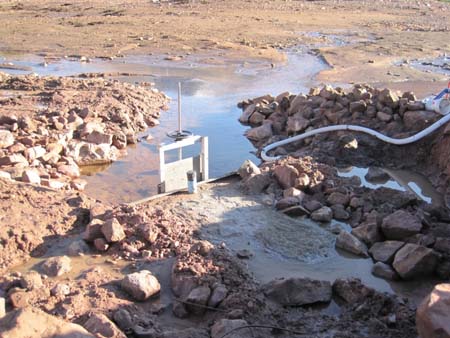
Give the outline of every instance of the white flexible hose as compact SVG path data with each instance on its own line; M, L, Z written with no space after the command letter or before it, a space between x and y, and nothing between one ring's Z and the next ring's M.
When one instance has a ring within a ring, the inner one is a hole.
M320 128L303 133L278 142L273 143L263 148L261 152L261 157L263 161L274 161L280 158L282 156L268 156L267 152L278 147L310 137L317 134L335 131L342 131L347 130L360 132L368 134L388 143L398 145L404 145L416 142L439 128L443 125L450 121L450 114L448 114L417 134L406 138L400 139L391 138L376 131L365 127L354 125L337 125Z

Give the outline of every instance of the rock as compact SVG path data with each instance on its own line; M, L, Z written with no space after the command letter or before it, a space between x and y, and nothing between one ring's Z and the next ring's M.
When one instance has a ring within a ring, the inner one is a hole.
M3 171L0 171L0 179L11 180L12 178L11 179L11 174L7 172Z
M65 175L71 178L77 178L81 176L80 171L78 166L74 164L62 164L64 165L60 165L57 167L57 171L64 175Z
M15 140L14 137L14 136L10 131L6 130L0 130L0 149L3 148L7 148L13 145Z
M409 101L406 106L406 108L408 111L412 111L425 110L425 104L421 101Z
M25 289L29 290L33 290L41 288L43 285L41 276L38 272L34 271L29 271L29 272L21 276L20 282L20 286Z
M327 201L330 205L334 205L339 204L345 206L349 204L350 198L348 195L338 192L333 192L328 196Z
M450 238L437 237L435 242L434 247L433 247L436 251L444 253L448 255L450 255Z
M339 234L336 240L336 247L348 252L352 253L356 255L364 257L368 257L366 245L363 243L357 238L351 234L343 230Z
M96 238L100 238L104 236L103 235L102 230L101 230L104 223L102 220L95 218L91 220L91 221L86 227L85 231L83 234L83 239L86 241L91 242L95 240Z
M22 174L22 181L28 183L34 184L38 184L38 186L41 182L41 179L37 170L33 169L26 169Z
M133 273L125 276L121 283L121 287L135 299L138 301L143 301L160 292L160 284L155 276L153 276L151 272L147 270L141 270L143 271Z
M74 240L67 248L67 255L72 256L81 256L89 252L89 246L82 240Z
M405 111L403 118L403 122L406 130L415 131L422 130L438 120L442 116L435 112L431 111L427 111L421 110L423 111Z
M336 205L332 205L331 208L333 212L333 218L337 220L348 220L350 217L350 215L346 210L343 205L337 204Z
M52 295L59 298L62 298L70 294L70 289L69 285L60 283L58 283L52 288L50 292L51 294Z
M115 322L120 329L125 332L128 332L133 326L133 322L132 318L130 314L126 309L121 308L114 312L113 318Z
M399 278L398 274L394 271L391 266L381 262L377 262L372 266L372 270L371 271L374 276L385 279L390 280L398 280Z
M20 164L25 165L23 166L28 166L29 163L28 162L24 156L20 154L12 154L12 155L1 157L0 158L0 166L6 166Z
M0 319L4 317L6 314L6 301L4 297L0 297ZM0 327L0 332L2 332L1 325Z
M246 249L241 249L236 252L236 256L241 259L250 259L253 255L253 254L250 250Z
M390 178L388 174L382 169L378 167L369 167L368 171L365 176L365 178L367 181L376 183L381 182L386 182Z
M82 179L74 179L76 180L72 180L70 183L71 188L80 191L84 191L85 188L87 184L87 181Z
M352 229L351 233L360 240L364 242L366 244L370 246L377 242L383 241L383 237L380 231L380 227L378 226L377 222L366 221L366 222L357 227L353 229Z
M283 213L289 216L294 217L302 216L306 215L310 215L310 212L306 209L300 205L296 205L282 210Z
M399 241L386 241L384 242L380 242L376 243L370 248L369 252L372 256L375 261L378 261L391 264L397 251L401 249L406 243Z
M108 134L97 131L93 131L93 132L89 134L85 137L88 142L98 144L106 144L111 145L113 140L113 136L112 134Z
M294 134L301 132L302 132L307 128L309 127L310 123L310 121L306 119L298 113L294 115L289 117L287 121L287 125L286 130L289 135Z
M117 242L123 240L126 236L123 228L116 218L113 218L108 220L102 225L101 230L105 238L109 243L113 242Z
M273 174L278 182L281 186L283 189L287 189L291 187L295 186L295 182L299 174L297 169L294 167L290 165L279 165L273 170Z
M364 100L358 100L360 101L351 102L349 107L350 113L359 112L361 113L365 111L367 107L367 106Z
M302 191L293 187L286 189L283 192L283 197L286 198L292 197L296 197L298 201L302 200L304 195L305 195Z
M250 160L246 160L237 171L238 175L244 180L248 178L253 175L257 175L261 174L261 170L251 161Z
M362 284L360 279L355 278L351 278L349 279L338 279L333 283L332 288L334 294L342 299L346 302L350 304L358 303L359 302L365 300L368 296L373 295L374 291L373 289L369 288Z
M287 198L283 198L277 202L275 206L277 210L283 210L285 209L299 204L300 200L296 197L285 197Z
M110 163L118 159L119 153L118 149L114 146L107 144L100 144L88 143L80 141L72 141L66 150L66 154L71 157L75 161L77 165L90 165Z
M38 309L30 307L21 309L15 310L10 312L0 320L0 330L2 337L9 338L53 337L88 338L94 338L96 337L79 325L71 323L50 315Z
M186 318L189 314L187 310L185 305L183 303L176 301L175 302L172 307L172 311L175 316L179 318Z
M206 256L214 250L214 245L208 241L204 240L203 240L196 242L191 248L191 252L194 252L199 254L203 256Z
M117 326L103 314L98 313L94 313L88 319L83 326L91 333L97 336L103 337L118 338L126 338L126 335L117 328Z
M290 278L288 279L277 279L270 282L263 287L264 292L268 298L284 306L298 306L311 304L319 302L329 302L331 299L332 291L330 282L326 281L313 280L308 278Z
M417 276L425 276L432 273L437 265L438 259L435 253L431 249L414 244L406 244L396 253L393 264L394 268L403 279L411 279Z
M432 291L422 302L418 308L416 314L416 325L420 337L425 338L450 338L450 322L449 318L450 308L450 284L446 283L446 284L437 284Z
M249 129L251 130L246 131L245 136L249 139L253 141L258 142L263 141L268 139L273 136L272 127L272 122L266 120L261 126L255 128Z
M392 115L381 111L378 111L376 117L381 121L386 123L391 121L392 119Z
M215 323L211 328L211 338L222 338L226 333L228 338L246 338L251 337L252 333L251 329L246 329L236 330L238 328L243 327L249 325L245 320L237 319L232 320L228 319L221 319ZM236 331L230 332L235 329Z
M46 149L41 146L34 146L36 147L31 147L26 149L24 152L24 154L28 161L31 162L35 160L36 159L43 157L46 153Z
M315 221L324 222L330 222L332 219L333 213L331 208L324 206L316 210L311 213L311 219Z
M249 123L249 120L252 114L254 113L256 109L256 105L254 104L250 104L250 105L246 107L239 119L239 122L246 124Z
M97 250L101 252L104 252L108 250L109 246L107 241L103 238L96 238L94 241L94 245Z
M228 291L224 284L219 284L214 287L210 298L208 301L208 306L211 307L217 307L226 297L228 293Z
M263 192L272 182L272 180L269 174L267 173L263 173L265 174L261 174L253 175L242 181L241 182L241 186L243 190L246 194L259 194Z
M189 312L199 315L204 314L205 310L204 306L206 306L208 302L211 292L210 288L207 286L200 286L193 289L189 294L186 299L187 304L184 304Z
M44 186L48 187L52 189L59 190L65 187L67 183L56 180L48 179L41 179L41 185Z
M387 239L400 240L414 235L420 232L422 228L422 224L418 218L403 210L398 210L384 218L381 227L383 233Z
M322 206L322 205L319 201L315 200L309 200L311 201L306 201L304 204L305 207L308 211L313 212L321 208Z
M43 263L42 268L45 274L46 274L51 277L55 277L60 276L72 270L71 263L71 259L67 256L61 256L59 257L53 257L48 259Z
M378 97L378 101L389 107L393 109L397 108L399 104L399 98L397 94L388 89L384 89L379 93Z
M266 118L267 117L263 114L259 112L255 112L250 116L249 123L252 125L261 125Z
M188 329L179 330L175 330L169 329L168 331L164 331L161 335L143 336L135 336L138 337L148 337L169 338L210 338L210 336L207 330L206 329L198 328L186 328ZM231 336L227 336L227 338L230 337L234 337L232 334Z
M310 185L310 179L308 175L304 173L300 173L302 174L299 174L295 181L295 187L299 189L305 189L309 187Z

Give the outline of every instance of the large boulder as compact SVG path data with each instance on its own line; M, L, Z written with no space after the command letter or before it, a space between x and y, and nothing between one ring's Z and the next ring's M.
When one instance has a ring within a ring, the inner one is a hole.
M0 336L6 338L19 338L42 337L60 337L83 338L92 338L96 337L79 325L70 323L55 317L35 308L28 307L9 312L6 316L0 319Z
M450 310L450 284L449 283L436 285L431 293L423 300L416 313L416 323L419 336L423 338L450 338L450 322L449 318Z
M392 263L392 262L397 251L401 249L406 243L399 241L385 241L376 243L370 248L369 252L372 256L375 261L379 261L385 263Z
M434 251L426 247L414 244L406 244L396 253L393 264L394 268L403 279L410 279L419 276L423 276L431 274L434 270L438 262L438 258Z
M418 218L403 210L398 210L384 218L381 227L383 233L387 239L400 240L414 235L420 232L422 228L422 224Z
M160 284L156 277L148 270L141 270L143 271L133 273L125 276L121 282L121 288L129 294L138 301L143 301L160 292Z
M287 279L278 279L270 282L264 286L264 293L271 299L282 305L289 306L297 306L311 304L319 302L329 302L331 299L332 291L330 282L326 281L313 280L308 278L291 278Z
M366 245L363 243L357 238L351 234L343 230L339 233L339 234L336 240L336 247L348 252L352 253L356 255L364 257L368 257Z

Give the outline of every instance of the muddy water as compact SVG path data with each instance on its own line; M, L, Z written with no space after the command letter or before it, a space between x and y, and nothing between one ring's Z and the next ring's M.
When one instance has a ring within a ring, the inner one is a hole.
M237 169L244 160L249 159L259 162L253 154L254 148L242 135L247 128L236 121L241 113L235 104L244 99L268 93L277 94L287 90L294 93L305 92L313 85L313 77L327 66L316 57L303 52L295 53L288 53L288 64L273 66L269 63L257 62L236 63L229 60L200 56L188 58L180 62L167 61L162 57L153 56L143 57L128 57L124 59L106 62L96 60L90 63L71 62L66 60L42 66L43 60L36 59L15 61L18 66L31 67L33 71L41 75L71 75L90 72L123 73L134 74L130 76L117 76L113 78L133 83L145 81L155 83L157 88L173 98L168 112L163 112L160 119L161 125L140 135L145 136L150 133L154 138L150 141L144 141L133 147L129 147L127 156L108 166L87 167L82 170L88 182L86 193L98 199L109 202L130 202L157 193L159 161L157 150L158 144L172 142L165 134L177 129L177 83L182 82L183 128L191 131L195 134L209 137L210 177L218 177ZM10 70L9 73L25 73L19 70Z
M350 177L357 176L361 181L361 186L362 186L372 189L376 189L380 187L384 187L400 191L408 191L416 195L420 199L430 204L439 205L443 205L444 201L442 195L438 193L427 178L419 173L408 170L382 168L389 176L387 179L375 182L370 182L366 180L365 176L368 172L368 168L358 167L351 166L353 167L342 168L338 168L338 175L342 177Z

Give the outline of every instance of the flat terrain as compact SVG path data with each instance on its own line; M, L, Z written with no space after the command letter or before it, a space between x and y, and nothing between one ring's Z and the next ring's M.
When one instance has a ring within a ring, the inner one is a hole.
M440 76L416 71L407 66L394 66L392 62L417 58L432 58L450 50L449 27L448 19L450 3L440 1L410 1L406 0L382 1L241 1L237 0L221 1L168 1L80 0L68 2L53 0L38 0L14 1L7 0L0 3L0 53L20 55L30 53L59 57L72 55L109 58L133 54L167 53L176 60L192 53L214 53L218 55L234 56L241 59L255 57L275 61L283 61L282 48L307 44L316 48L334 68L321 74L318 78L325 82L394 82L410 80L441 80Z

